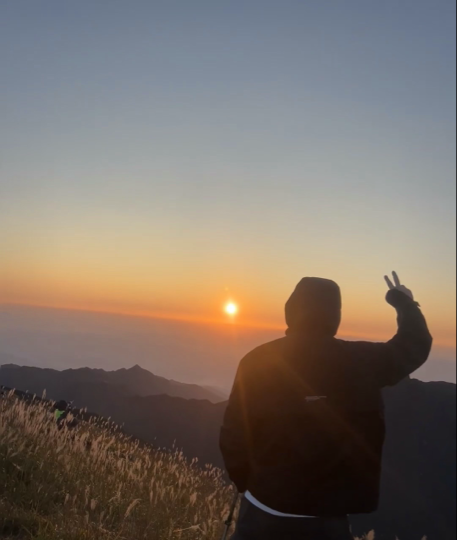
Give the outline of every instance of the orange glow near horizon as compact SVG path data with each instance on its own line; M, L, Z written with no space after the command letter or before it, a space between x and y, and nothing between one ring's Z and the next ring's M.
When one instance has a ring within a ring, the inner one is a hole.
M240 312L238 306L234 305L237 311L233 314L228 313L226 304L224 311L231 318L202 316L183 313L156 312L147 310L122 310L91 306L73 305L51 305L16 302L7 302L2 305L39 309L45 309L76 312L117 317L127 317L168 321L172 322L199 325L205 325L209 327L222 327L235 324L241 329L248 330L268 331L282 333L286 331L286 324L279 318L275 321L264 321L253 319L237 319L236 314ZM360 321L347 319L342 323L338 337L351 340L382 341L389 340L395 330L395 320L393 319L390 324L376 323L362 325ZM435 331L435 346L456 350L456 335Z
M7 261L0 274L0 304L11 304L160 319L198 324L222 325L285 332L284 305L298 279L295 275L279 280L273 276L261 276L253 283L243 271L201 268L201 276L195 270L185 275L167 266L167 272L157 272L152 276L143 270L137 272L114 265L110 272L92 268L88 261L81 262L73 267L55 264L53 268L28 264L15 265ZM375 341L384 341L392 336L396 328L395 314L383 299L386 291L382 275L366 283L353 278L352 272L340 270L336 276L342 287L344 303L343 318L340 335L348 338ZM446 289L443 293L432 284L418 282L411 284L428 320L437 345L456 349L455 314L451 297L454 293ZM318 271L312 273L332 276L332 272ZM243 310L234 300L242 300Z

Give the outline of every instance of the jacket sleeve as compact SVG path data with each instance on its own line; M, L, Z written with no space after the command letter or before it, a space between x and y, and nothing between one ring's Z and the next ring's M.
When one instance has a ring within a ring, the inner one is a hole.
M220 437L220 447L228 474L240 493L244 493L248 487L248 481L250 473L250 439L251 433L249 399L250 386L247 377L245 366L246 358L240 364L225 415Z
M428 328L425 318L421 311L419 304L400 291L392 290L387 293L387 302L397 310L398 318L398 331L393 339L386 343L364 343L354 344L358 349L358 356L362 356L360 365L364 371L364 376L378 387L394 386L420 368L428 360L432 347L433 339Z

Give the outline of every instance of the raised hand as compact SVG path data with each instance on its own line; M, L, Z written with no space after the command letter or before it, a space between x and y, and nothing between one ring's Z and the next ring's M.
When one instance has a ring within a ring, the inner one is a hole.
M389 289L394 290L394 289L398 290L414 300L414 296L412 291L407 288L406 286L402 285L398 275L396 272L393 272L393 283L389 276L385 276L385 279Z

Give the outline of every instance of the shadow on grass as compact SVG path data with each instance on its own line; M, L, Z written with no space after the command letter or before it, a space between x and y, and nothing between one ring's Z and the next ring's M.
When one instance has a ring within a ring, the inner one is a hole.
M39 524L34 518L25 516L15 516L11 517L0 517L0 539L7 539L26 540L35 538L39 530Z

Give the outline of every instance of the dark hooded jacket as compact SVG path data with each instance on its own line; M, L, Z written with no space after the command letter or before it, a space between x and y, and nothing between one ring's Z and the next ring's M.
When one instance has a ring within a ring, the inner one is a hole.
M263 504L282 513L315 516L336 516L372 512L377 509L379 501L382 454L385 437L384 407L381 391L384 387L397 384L425 363L431 351L432 338L418 304L398 290L389 291L386 299L398 312L398 334L387 343L351 342L335 339L340 324L342 303L340 289L334 282L315 278L305 278L298 286L286 306L287 337L265 345L247 355L241 362L225 416L220 443L228 473L240 492L248 490Z

